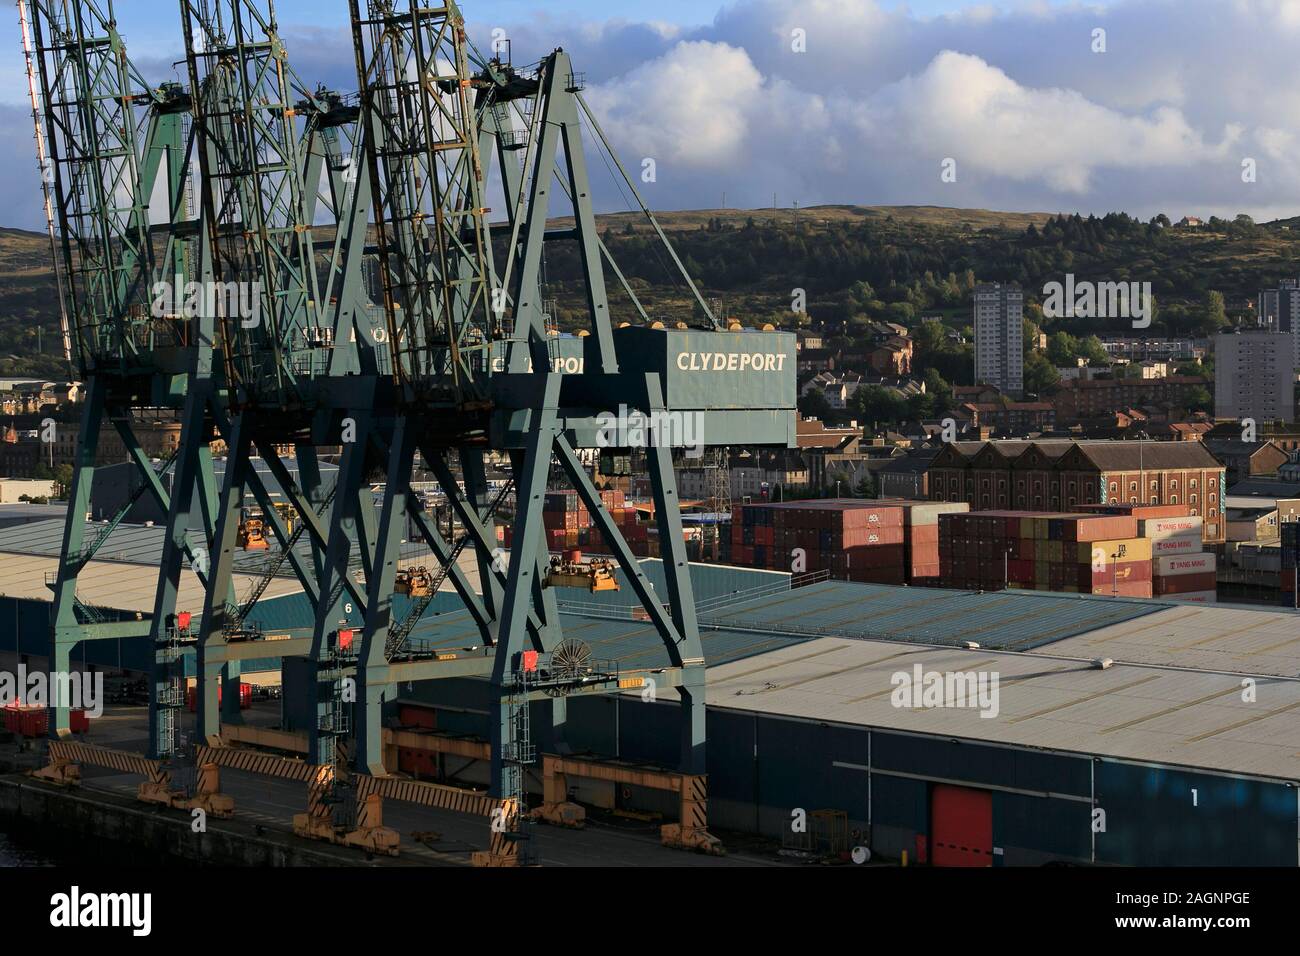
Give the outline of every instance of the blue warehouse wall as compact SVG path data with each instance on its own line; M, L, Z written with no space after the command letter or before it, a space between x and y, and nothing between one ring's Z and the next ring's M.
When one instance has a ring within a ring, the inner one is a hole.
M1096 837L1097 861L1120 864L1173 865L1297 866L1297 789L1289 784L1220 776L1172 768L1144 766L1103 759L1097 762L1097 803L1105 812L1106 831Z

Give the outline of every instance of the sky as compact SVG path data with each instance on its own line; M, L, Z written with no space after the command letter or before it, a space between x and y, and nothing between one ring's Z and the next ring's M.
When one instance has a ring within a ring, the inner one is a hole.
M958 0L640 0L463 0L471 38L485 49L497 30L511 39L515 64L527 64L562 45L587 77L586 97L629 170L654 159L655 181L637 185L654 208L745 208L828 204L921 204L1026 211L1232 216L1242 212L1261 220L1300 214L1300 0L1117 0L1107 3L1018 0L975 4ZM38 227L43 223L16 21L0 69L0 225ZM357 86L344 0L278 0L280 28L298 76L348 90ZM153 82L173 79L182 48L176 0L114 0L129 54ZM599 163L593 165L593 191L604 212L627 208Z

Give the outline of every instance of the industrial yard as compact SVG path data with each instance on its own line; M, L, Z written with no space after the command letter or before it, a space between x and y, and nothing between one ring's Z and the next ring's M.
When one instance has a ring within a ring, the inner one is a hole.
M895 900L965 899L983 920L1037 911L1072 925L1189 903L1167 868L1197 868L1212 904L1239 920L1245 886L1214 881L1300 866L1300 433L1293 394L1258 404L1244 381L1300 382L1300 280L1280 279L1254 302L1199 286L1205 315L1148 281L1114 283L1123 316L1058 302L1120 235L1135 250L1202 226L1105 216L792 204L657 214L728 117L691 129L686 100L728 94L728 73L749 74L771 120L785 84L763 53L690 40L669 15L651 31L665 55L633 97L603 85L623 39L542 10L512 38L492 4L334 0L305 16L294 0L166 0L167 34L121 0L18 0L25 112L38 169L44 233L0 249L25 270L49 267L51 327L69 380L0 376L0 872L34 873L12 908L54 928L127 928L147 936L153 899L190 939L211 885L240 941L262 942L235 896L254 900L281 934L301 903L318 937L355 922L370 946L380 938L368 916L425 929L451 886L493 928L577 921L572 904L703 879L753 921L744 878L816 925L887 922ZM902 76L888 110L848 124L883 128L912 111ZM1050 298L1020 286L1047 267L1077 268ZM689 35L705 38L753 12L745 0ZM628 100L663 97L654 124L630 122ZM36 322L33 368L47 369L51 335ZM1248 215L1212 228L1253 235Z

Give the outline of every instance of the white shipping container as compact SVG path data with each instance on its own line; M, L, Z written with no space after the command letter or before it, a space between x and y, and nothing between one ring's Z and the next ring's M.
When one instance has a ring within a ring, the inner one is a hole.
M1171 554L1191 554L1201 552L1203 547L1202 537L1198 531L1190 534L1176 535L1163 538L1152 539L1152 551L1154 555Z
M912 526L932 526L937 525L941 514L970 512L970 503L962 502L930 502L913 504L906 508L904 512L905 524Z
M1202 553L1187 555L1165 555L1154 559L1153 573L1157 576L1164 577L1211 572L1216 571L1216 562L1214 553Z
M1199 535L1202 531L1203 519L1199 516L1187 516L1183 517L1175 517L1143 519L1139 521L1139 536L1156 539L1193 532Z
M1217 603L1217 592L1210 589L1209 591L1191 592L1183 594L1169 595L1162 597L1161 600L1196 603Z

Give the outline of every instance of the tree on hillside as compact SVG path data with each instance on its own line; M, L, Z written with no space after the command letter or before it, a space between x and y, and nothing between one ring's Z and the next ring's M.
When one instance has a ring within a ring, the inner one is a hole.
M1061 331L1051 334L1048 342L1047 357L1053 366L1066 367L1073 365L1076 359L1078 343L1068 332Z
M1032 352L1025 360L1023 368L1023 382L1025 391L1040 395L1059 384L1060 376L1053 364L1040 352Z
M798 398L797 407L800 415L805 418L816 418L824 421L829 421L835 416L835 412L826 396L820 389L814 388Z

